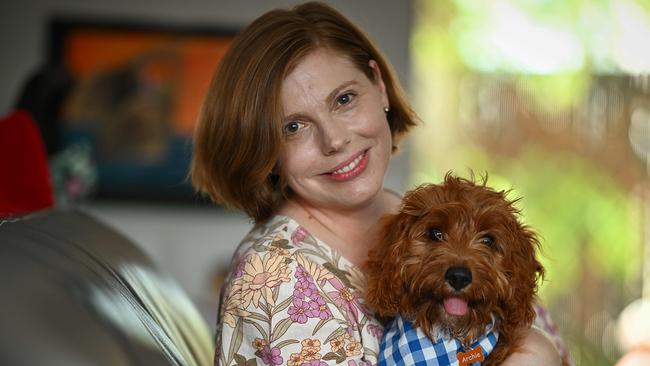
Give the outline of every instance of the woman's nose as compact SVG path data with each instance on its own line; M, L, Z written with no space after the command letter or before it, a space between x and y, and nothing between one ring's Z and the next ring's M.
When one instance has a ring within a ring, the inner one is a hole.
M323 124L322 129L322 150L325 155L331 155L343 149L348 144L351 142L351 136L350 132L343 121L332 119Z

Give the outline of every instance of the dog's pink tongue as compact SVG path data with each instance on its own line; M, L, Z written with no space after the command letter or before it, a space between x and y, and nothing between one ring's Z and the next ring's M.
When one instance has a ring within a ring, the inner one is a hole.
M444 299L443 304L446 312L450 315L458 316L462 316L466 314L468 310L468 306L467 301L461 298L457 297L452 297Z

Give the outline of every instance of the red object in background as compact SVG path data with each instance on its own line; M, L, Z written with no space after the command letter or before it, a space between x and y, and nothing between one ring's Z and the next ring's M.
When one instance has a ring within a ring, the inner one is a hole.
M17 111L4 118L0 119L0 217L19 215L52 207L54 202L46 153L39 130L29 113L22 111Z

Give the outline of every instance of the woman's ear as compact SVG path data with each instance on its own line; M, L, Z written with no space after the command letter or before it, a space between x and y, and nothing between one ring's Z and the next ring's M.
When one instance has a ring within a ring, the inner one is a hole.
M382 99L383 107L387 107L390 108L390 103L387 94L380 67L375 60L371 59L368 64L372 70L374 79L374 84L378 85L381 95Z

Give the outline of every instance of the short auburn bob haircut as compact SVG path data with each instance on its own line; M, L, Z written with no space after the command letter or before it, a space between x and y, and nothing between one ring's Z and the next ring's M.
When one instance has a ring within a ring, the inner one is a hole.
M272 216L286 195L286 183L273 172L284 143L282 102L280 90L284 79L305 56L319 48L326 48L347 56L371 81L375 82L369 60L374 60L379 67L386 89L390 105L387 117L393 139L394 152L400 139L415 123L415 116L389 62L362 31L335 9L319 2L309 2L295 7L291 10L276 9L263 14L237 35L217 68L202 106L194 134L194 146L190 172L191 181L196 189L209 195L214 202L242 210L256 222L264 222Z

